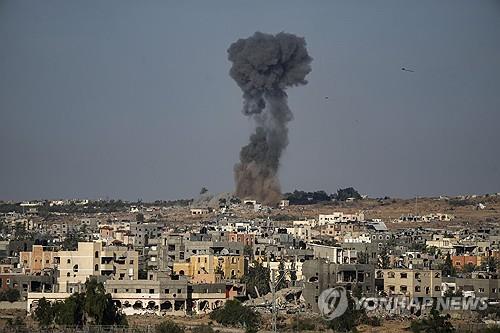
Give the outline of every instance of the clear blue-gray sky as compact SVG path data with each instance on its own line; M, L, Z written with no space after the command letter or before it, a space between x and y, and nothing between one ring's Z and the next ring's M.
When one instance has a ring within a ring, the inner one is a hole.
M334 191L339 187L352 186L371 196L401 196L500 192L500 37L500 2L484 0L354 1L87 1L60 0L36 1L0 0L0 199L73 198L171 199L196 196L203 185L212 192L227 191L234 189L232 169L242 145L246 144L254 125L241 114L241 92L228 74L227 47L234 41L258 31L272 33L284 31L304 36L314 59L308 85L289 90L289 104L296 118L290 124L290 143L283 158L280 177L284 191L297 189ZM401 71L402 66L415 72Z

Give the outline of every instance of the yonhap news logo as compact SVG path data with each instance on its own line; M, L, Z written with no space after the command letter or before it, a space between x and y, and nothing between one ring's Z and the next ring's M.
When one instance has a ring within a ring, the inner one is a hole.
M320 295L318 299L318 306L321 314L327 319L331 320L339 317L344 314L348 307L348 302L349 302L346 289L342 287L338 287L334 288L330 288L323 291Z
M359 298L351 296L346 289L339 286L340 287L330 288L323 291L318 298L318 307L321 314L328 320L332 320L341 316L345 313L349 306L350 301L354 309L358 310L363 309L368 312L378 310L384 310L389 312L408 311L421 311L427 308L435 307L439 311L445 310L452 311L464 310L469 311L485 310L488 305L488 299L484 297L429 297L413 298L402 296L376 297L363 297Z

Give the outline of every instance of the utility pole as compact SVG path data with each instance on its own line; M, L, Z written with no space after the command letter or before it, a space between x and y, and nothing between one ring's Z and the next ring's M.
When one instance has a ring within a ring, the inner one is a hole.
M271 270L271 282L272 302L272 330L273 332L277 332L277 316L276 297L276 284L275 269Z

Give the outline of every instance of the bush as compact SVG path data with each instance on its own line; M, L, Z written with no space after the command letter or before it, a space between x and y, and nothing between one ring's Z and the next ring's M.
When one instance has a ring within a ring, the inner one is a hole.
M7 330L5 331L10 331L18 333L27 333L29 332L24 319L16 315L15 319L9 318L6 323L5 327Z
M481 331L484 333L500 333L500 326L491 326L489 327L488 327Z
M0 293L0 301L5 301L14 302L19 300L21 295L20 294L19 290L11 288L10 288L5 291L1 292Z
M313 319L309 318L306 318L302 319L295 319L292 321L292 325L291 329L293 330L304 331L311 331L316 329L316 323Z
M172 321L168 320L163 322L158 325L156 325L155 330L156 333L185 333L184 328L178 325Z
M225 303L224 307L218 309L214 311L210 314L210 318L225 326L241 327L245 327L247 332L257 332L259 325L259 320L260 318L258 314L250 308L244 306L239 302L235 300L230 300Z
M451 333L456 331L453 326L449 320L451 316L447 315L440 315L438 310L432 309L429 317L418 320L411 321L410 330L415 333L425 333L429 332L444 333Z
M206 325L203 325L196 327L192 329L192 333L213 333L215 332L211 326Z
M378 317L368 317L368 316L364 319L364 323L365 323L370 326L377 327L381 326L381 319Z

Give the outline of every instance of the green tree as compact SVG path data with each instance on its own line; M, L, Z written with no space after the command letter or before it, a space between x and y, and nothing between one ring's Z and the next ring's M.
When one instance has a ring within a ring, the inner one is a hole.
M260 318L259 314L252 309L243 305L238 301L234 300L230 300L225 303L224 307L217 309L210 314L210 318L225 326L241 327L245 327L247 332L257 332L259 326Z
M261 296L270 292L269 281L270 283L270 273L269 269L264 267L260 262L254 261L253 266L249 268L249 273L242 277L241 282L246 284L247 292L249 295L255 298L257 295L255 288L256 286Z
M360 199L362 198L358 191L356 190L352 187L347 187L349 188L339 189L338 189L336 194L334 195L333 195L336 200L341 201L345 201L349 198Z
M34 312L34 314L35 318L42 327L46 327L52 325L52 324L54 320L54 310L51 303L44 298L43 298L38 301L38 302L37 306Z
M418 320L413 320L410 326L410 330L415 333L452 333L456 331L453 326L449 320L451 316L447 315L440 315L438 309L432 308L429 317Z
M103 284L97 282L96 278L92 278L86 282L86 286L84 308L87 315L92 318L94 323L98 325L112 325L117 324L126 326L125 317L116 306L112 299L110 293L106 294Z
M120 325L127 326L126 317L121 313L112 300L110 294L106 294L102 283L98 283L94 277L86 282L86 291L83 293L74 293L62 302L50 303L43 297L39 302L35 312L35 318L41 326L48 327L54 322L59 325L72 326L82 326L88 321L98 325Z
M462 271L465 273L471 273L475 271L477 267L473 264L472 263L468 263L463 266Z
M21 296L19 290L14 288L10 288L10 286L7 290L0 292L0 301L5 301L14 302L19 300Z
M70 297L66 298L64 302L58 302L53 305L55 314L55 321L58 325L73 326L82 326L85 322L84 308L85 298L85 293L73 293Z
M456 271L453 265L451 257L451 254L448 252L446 256L446 258L442 268L442 275L445 276L454 276L456 273Z
M488 256L486 260L482 262L480 266L481 270L491 272L496 272L498 264L498 262L496 258L491 256Z
M202 187L199 194L202 195L208 192L208 189L206 187Z
M16 222L14 229L15 239L18 240L22 240L27 238L28 236L28 232L25 227L23 223L19 222Z
M243 251L245 256L249 257L251 261L253 258L253 249L252 245L245 245L244 249Z
M156 324L155 331L157 333L183 333L185 332L184 328L180 326L174 322L170 320L167 320L163 322L157 325Z

